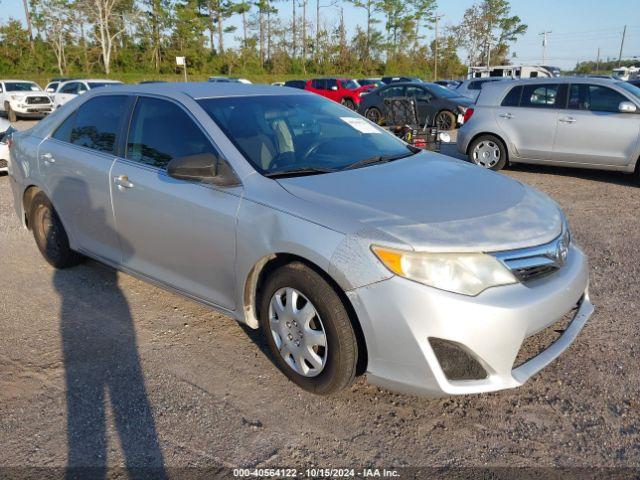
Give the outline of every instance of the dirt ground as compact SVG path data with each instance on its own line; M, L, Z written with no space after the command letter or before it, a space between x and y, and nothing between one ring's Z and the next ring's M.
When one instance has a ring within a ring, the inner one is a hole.
M559 359L520 389L491 394L430 400L392 393L359 381L350 389L332 398L318 398L295 387L272 364L259 335L195 303L93 262L65 271L54 271L41 257L29 232L21 229L13 210L8 176L0 176L0 475L3 467L63 467L69 463L88 466L223 467L471 467L495 466L640 467L640 302L638 295L640 264L640 191L626 175L526 166L504 172L551 195L567 212L574 237L588 254L591 264L591 295L597 311L574 344Z

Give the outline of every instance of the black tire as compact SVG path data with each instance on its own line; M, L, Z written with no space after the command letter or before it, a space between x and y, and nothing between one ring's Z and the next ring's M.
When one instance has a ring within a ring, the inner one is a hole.
M443 131L450 131L456 128L457 119L455 114L449 111L442 111L437 114L434 122L437 129Z
M5 110L7 114L8 120L13 123L17 121L17 117L16 112L12 110L12 109L9 103L5 104Z
M320 395L328 395L339 391L351 385L356 375L358 359L358 348L355 333L345 306L332 286L315 271L301 262L292 262L277 269L267 278L261 293L260 302L260 324L272 354L278 367L290 380L305 390ZM323 368L316 377L307 377L298 373L286 363L279 351L271 331L269 316L269 308L272 297L281 289L289 287L296 289L312 303L321 319L326 337L326 361Z
M369 120L379 125L381 125L383 120L382 116L382 112L376 107L370 107L365 113L365 117Z
M343 106L344 106L352 110L356 110L356 105L354 101L352 99L348 98L344 98L341 102Z
M81 255L70 248L67 234L58 215L46 195L42 192L38 192L32 200L28 217L30 227L33 233L35 241L41 253L46 261L56 268L61 269L72 267L80 263L82 259Z
M494 135L486 134L488 135L482 135L473 140L468 149L468 155L469 161L481 167L489 169L494 171L498 171L506 167L508 163L508 153L505 145L500 138ZM486 158L488 159L476 158L475 149L484 142L488 147L493 148L495 147L499 153L497 160L494 164L493 162L494 158Z

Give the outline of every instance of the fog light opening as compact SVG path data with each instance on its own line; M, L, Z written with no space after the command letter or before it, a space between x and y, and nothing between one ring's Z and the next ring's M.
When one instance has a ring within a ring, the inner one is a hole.
M449 381L471 380L482 380L487 378L488 374L479 361L472 356L463 346L455 342L437 338L429 338L429 342L443 372Z

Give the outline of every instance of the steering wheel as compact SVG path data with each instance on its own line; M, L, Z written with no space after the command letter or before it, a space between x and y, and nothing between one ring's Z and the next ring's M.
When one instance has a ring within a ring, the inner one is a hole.
M308 149L305 153L303 157L303 163L307 163L308 158L317 153L318 149L323 145L328 142L329 142L329 139L319 139L314 142Z

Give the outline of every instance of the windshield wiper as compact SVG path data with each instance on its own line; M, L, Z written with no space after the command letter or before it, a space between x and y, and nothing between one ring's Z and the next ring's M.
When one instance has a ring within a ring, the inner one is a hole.
M385 163L404 158L414 155L422 151L421 149L407 145L409 152L393 155L379 156L375 156L359 160L342 168L342 170L349 170L358 168L370 165L377 164Z
M264 173L264 176L271 178L282 178L292 176L317 175L318 174L331 173L337 171L334 169L326 169L314 167L301 167L288 170L281 170Z

